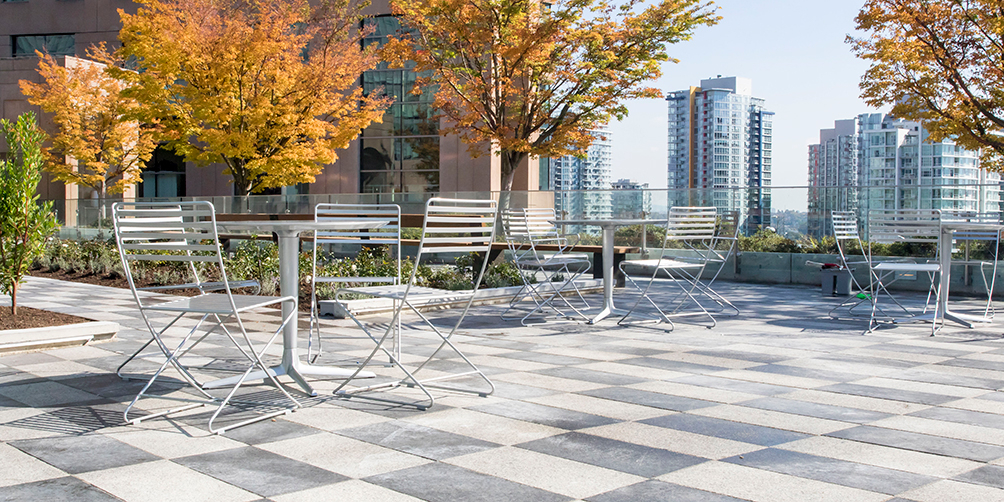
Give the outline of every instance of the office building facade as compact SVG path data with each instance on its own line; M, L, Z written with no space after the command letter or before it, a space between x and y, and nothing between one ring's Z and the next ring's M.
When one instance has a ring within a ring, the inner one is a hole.
M720 77L701 80L700 86L669 93L667 97L668 105L668 172L667 185L670 189L669 205L713 205L721 211L733 211L738 213L746 234L770 225L770 200L773 112L765 110L765 100L752 96L752 81L746 77Z

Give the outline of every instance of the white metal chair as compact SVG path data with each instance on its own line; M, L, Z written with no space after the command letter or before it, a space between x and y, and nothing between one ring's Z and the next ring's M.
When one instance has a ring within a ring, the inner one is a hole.
M664 245L658 259L626 260L620 263L620 269L632 286L641 292L634 305L617 323L628 324L625 320L637 309L642 300L646 300L659 314L659 318L646 321L666 321L673 327L672 318L693 315L706 316L711 322L711 327L716 326L716 319L696 296L702 296L714 301L700 285L700 278L711 258L716 226L716 207L671 207L668 213ZM668 313L649 297L649 293L653 284L659 278L665 278L680 289L677 306ZM651 275L644 289L631 277L636 274ZM670 253L673 245L683 245L689 253L689 257ZM683 306L692 303L697 309L692 311L683 311Z
M862 256L860 260L852 261L850 251L856 247L860 252L865 253L867 249L860 236L856 213L852 211L831 211L832 228L840 259L840 268L849 274L853 286L850 297L831 309L828 315L833 317L835 312L845 307L848 309L848 313L854 315L854 309L866 302L870 305L870 289L862 287L853 273L858 266L869 268L870 261Z
M994 229L989 230L969 230L957 231L953 233L954 240L961 246L959 250L963 255L961 260L953 260L953 264L961 264L967 267L978 267L987 296L987 302L984 308L983 318L988 321L993 319L995 315L995 310L992 300L993 292L995 285L1001 232ZM1000 213L983 213L972 211L956 211L942 210L942 221L957 221L995 225L1000 224ZM971 246L973 242L985 244L985 257L981 259L972 258ZM986 277L988 268L990 272L990 280Z
M716 291L712 286L724 269L729 258L737 254L740 227L738 211L724 211L719 214L714 238L710 246L705 276L711 274L709 279L700 281L699 286L702 290L718 307L716 315L735 316L740 315L740 309L729 300ZM704 249L693 249L702 254Z
M917 315L908 309L889 292L888 287L901 278L915 274L925 273L931 282L923 311L925 314L931 303L931 295L934 294L934 311L932 317L932 336L936 333L938 326L938 301L942 292L936 277L941 271L939 256L940 251L939 242L941 235L941 213L937 210L902 210L870 210L868 217L868 251L864 256L869 268L870 276L869 294L871 306L871 313L867 332L871 332L878 326L877 315L886 317L878 306L880 294L886 294L905 313L912 316ZM872 253L872 243L928 244L935 248L935 256L933 260L922 263L899 261L889 261L875 262Z
M354 222L377 221L382 223L380 227L352 229L315 231L313 245L312 262L310 334L308 340L308 360L313 361L321 354L321 338L319 318L318 289L321 285L356 286L371 284L398 285L401 280L401 208L396 204L319 204L315 206L314 219L321 222ZM337 246L352 253L359 253L364 247L386 246L394 266L393 273L382 276L344 275L332 276L319 273L318 258L325 259L324 249ZM399 339L395 336L391 343L395 356L400 357ZM313 352L313 341L316 337L316 353ZM348 313L348 308L343 304L342 309Z
M529 299L535 304L520 320L523 325L531 325L527 319L538 314L544 315L546 310L553 311L559 319L573 321L577 319L556 306L554 302L559 301L581 320L588 320L579 308L573 305L565 295L566 291L575 293L584 310L590 307L574 282L590 268L589 256L571 253L579 237L575 234L561 234L552 222L557 219L554 208L523 208L503 211L503 223L506 241L513 256L513 262L519 271L524 285L510 301L509 307L500 315L505 320L513 319L505 315L519 306L522 301Z
M335 389L334 394L347 398L357 396L373 400L414 406L421 410L431 407L435 400L429 389L434 388L473 393L486 397L494 391L494 386L487 376L468 359L451 340L469 311L482 280L488 259L483 259L470 290L450 291L417 285L417 273L422 259L438 253L479 253L487 257L491 249L495 231L496 213L496 202L492 200L477 200L433 198L426 203L422 233L414 266L407 282L403 284L365 287L347 287L339 290L335 297L345 294L361 295L394 300L396 304L391 321L386 324L365 324L352 316L357 325L376 341L376 345L351 376ZM416 314L428 329L421 331L434 333L438 338L438 346L418 364L409 366L385 346L398 330L401 317L405 308ZM404 373L403 378L364 387L346 388L379 353L385 354L394 366ZM419 307L445 303L462 305L463 309L448 328L439 328L424 315ZM422 379L420 375L444 350L448 349L461 360L466 370ZM404 401L362 394L377 390L396 388L401 386L418 388L426 397L420 401ZM484 383L483 388L440 385L442 381L456 378L474 378ZM374 330L384 330L381 336L374 335Z
M117 203L113 205L113 218L116 240L125 272L141 315L154 341L167 358L123 412L124 420L133 423L211 404L218 405L208 422L210 432L221 434L229 429L288 413L301 405L278 381L261 359L289 321L289 316L282 318L278 328L264 343L255 346L240 316L250 311L281 303L293 304L290 312L295 311L296 298L290 297L235 295L227 277L216 227L214 207L208 202L152 203ZM206 293L159 302L138 288L134 276L134 265L140 262L182 262L219 277L223 293ZM215 397L206 391L190 370L178 358L211 334L230 340L248 366L223 398ZM249 402L241 400L237 393L247 377L255 369L261 370L289 402L289 406L280 406L273 402ZM168 367L172 367L205 398L198 400L175 398L171 396L147 396L147 392ZM234 424L214 429L214 422L228 404L252 405L258 407L281 408ZM191 401L188 405L130 419L130 413L142 397ZM195 316L198 320L176 347L171 348L164 339L167 332L186 316ZM194 342L190 342L205 324L204 334ZM227 324L236 325L237 336L228 329Z

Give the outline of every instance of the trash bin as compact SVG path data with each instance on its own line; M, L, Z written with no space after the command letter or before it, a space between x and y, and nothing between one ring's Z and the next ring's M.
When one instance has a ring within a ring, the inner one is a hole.
M852 270L841 268L824 268L820 270L822 294L828 296L847 296L851 294L851 274Z

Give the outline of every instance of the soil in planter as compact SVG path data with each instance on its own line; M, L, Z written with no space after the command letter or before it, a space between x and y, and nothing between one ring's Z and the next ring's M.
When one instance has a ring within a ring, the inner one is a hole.
M27 307L19 306L17 316L12 316L10 307L0 307L0 330L22 329L55 326L87 322L92 320L72 315L59 313Z

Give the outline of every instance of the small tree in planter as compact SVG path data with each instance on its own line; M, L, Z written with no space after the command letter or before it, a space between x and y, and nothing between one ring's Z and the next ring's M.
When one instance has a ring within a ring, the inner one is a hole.
M30 112L19 116L16 122L0 119L0 127L10 151L5 160L0 160L0 291L12 297L12 314L17 315L17 291L34 259L42 253L46 238L54 232L58 224L52 210L52 201L38 204L37 188L41 178L41 171L44 160L41 145L46 135L38 128L35 115Z

